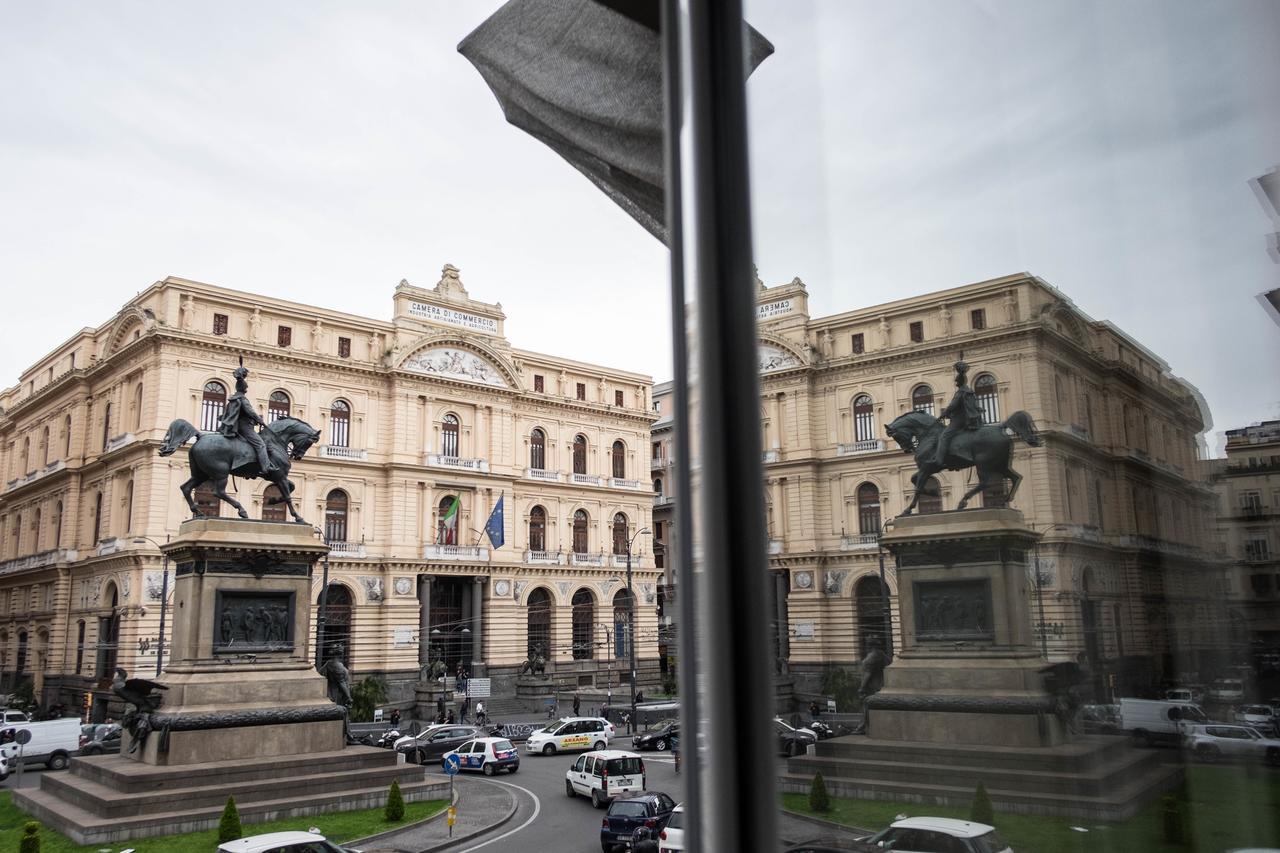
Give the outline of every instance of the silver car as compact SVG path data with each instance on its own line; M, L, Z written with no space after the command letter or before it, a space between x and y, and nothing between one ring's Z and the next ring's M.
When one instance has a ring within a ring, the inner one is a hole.
M1199 759L1212 761L1228 758L1241 758L1249 760L1262 760L1273 766L1280 766L1280 739L1266 737L1255 728L1245 726L1206 724L1194 724L1185 727L1183 741L1187 748Z
M1260 704L1239 705L1234 714L1235 721L1243 725L1255 728L1266 735L1275 736L1280 734L1280 718L1272 706Z

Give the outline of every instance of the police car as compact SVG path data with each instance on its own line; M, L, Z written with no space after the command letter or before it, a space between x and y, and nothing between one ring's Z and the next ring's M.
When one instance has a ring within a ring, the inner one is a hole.
M526 742L526 751L532 754L552 755L559 751L588 750L604 750L615 735L615 729L612 723L602 717L572 717L562 719L530 734Z
M452 757L456 757L460 770L469 771L480 771L489 776L504 769L513 774L519 770L519 754L515 746L507 738L481 737L464 743L454 750L444 753L441 760L442 768L446 766Z

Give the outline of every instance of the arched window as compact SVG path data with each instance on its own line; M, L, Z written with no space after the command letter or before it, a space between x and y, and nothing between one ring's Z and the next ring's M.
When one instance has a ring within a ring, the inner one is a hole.
M1000 422L999 406L996 380L990 373L984 373L975 378L973 387L978 404L982 412L983 424L994 424Z
M912 392L911 399L912 410L934 415L934 401L932 387L926 384L918 385Z
M622 659L629 656L631 628L631 596L629 590L625 588L616 593L613 600L613 627L614 655L615 659Z
M917 505L917 512L921 514L928 514L941 512L943 508L942 504L941 487L937 478L930 476L920 491L920 496Z
M332 657L337 657L349 668L352 654L351 644L353 605L353 599L350 591L344 584L330 583L317 600L317 604L322 606L324 621L323 641L321 641L319 619L317 619L315 647L319 663Z
M325 533L327 542L346 542L348 535L348 513L349 499L347 493L339 488L330 491L326 497L325 514Z
M612 531L613 531L613 554L626 556L628 543L628 520L624 513L618 513L614 515Z
M194 489L192 495L197 508L207 517L219 517L221 513L221 502L216 493L212 484L207 481Z
M132 522L134 502L134 482L131 480L126 484L124 506L124 513L122 535L128 535L132 529Z
M30 441L29 437L24 437L21 454L21 462L19 476L23 476L31 471L30 461Z
M291 413L291 401L289 395L282 390L276 390L271 393L268 399L267 412L267 420L269 424L281 418L289 417Z
M50 431L47 426L43 429L40 443L41 463L42 466L47 466L49 461L49 451Z
M545 658L550 658L552 630L552 617L553 609L551 595L545 588L539 587L530 593L527 604L527 646L530 657L537 651Z
M86 623L83 619L77 621L77 642L75 674L82 674L83 668L86 634Z
M655 478L653 481L653 489L656 495L663 495L663 482L661 478Z
M546 513L542 506L535 506L530 510L528 528L529 551L540 552L545 551Z
M350 439L351 408L346 401L339 399L333 401L330 412L330 445L336 447L348 447Z
M281 491L273 484L269 486L263 491L261 517L263 521L282 522L287 521L287 509L283 502L273 504L272 499L282 499Z
M546 450L546 443L545 434L541 429L535 428L530 435L530 452L529 467L534 470L545 470Z
M138 383L134 390L133 400L130 415L130 431L137 431L141 429L144 387L142 383Z
M588 550L588 515L584 510L579 509L574 512L572 527L573 553L578 554L586 554Z
M227 394L226 387L218 381L210 381L204 385L202 396L200 428L205 431L217 431L224 412L227 400Z
M460 499L455 495L448 495L441 499L438 505L437 524L437 544L450 545L457 545L459 540L458 533L458 524L457 517L460 512Z
M614 478L621 479L625 478L626 467L625 463L626 449L624 444L620 439L613 443L611 452L612 468L612 475Z
M56 549L61 547L61 539L63 516L63 502L58 500L55 504L53 530L53 540L52 547Z
M854 593L859 657L865 657L870 650L874 642L878 642L881 649L887 652L886 635L887 619L889 603L886 590L879 578L872 576L864 576L855 584Z
M104 452L108 445L110 438L111 421L112 407L112 403L107 403L104 410L103 428L102 437L102 445Z
M876 439L874 423L873 403L871 397L865 393L856 397L853 402L853 406L855 430L855 442L868 441Z
M594 658L593 631L595 618L593 593L585 587L575 592L572 598L572 651L574 660L588 660Z
M110 608L110 615L103 617L99 617L98 642L96 660L96 678L111 678L117 665L118 653L120 621L118 588L113 584L107 586L108 593L104 591L104 600Z
M861 484L857 491L857 496L859 531L862 535L875 535L880 533L881 525L881 513L880 498L878 488L870 482Z
M63 442L63 458L65 459L70 456L72 430L72 416L69 414L64 417L63 434L62 438Z
M574 438L572 454L573 473L586 475L587 471L587 440L583 435L579 434Z
M91 546L96 546L101 537L102 512L103 498L102 492L98 491L95 496L93 510L93 521Z
M459 420L456 415L449 413L443 416L441 428L441 455L447 457L459 457Z

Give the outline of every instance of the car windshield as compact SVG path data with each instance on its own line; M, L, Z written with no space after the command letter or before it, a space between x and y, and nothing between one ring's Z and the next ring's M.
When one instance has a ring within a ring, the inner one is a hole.
M971 839L971 844L975 853L999 853L1009 847L1007 843L994 829L992 831L980 836Z
M670 816L666 826L667 829L683 829L683 819L684 815L683 811L674 811Z
M665 719L653 723L648 726L646 730L652 732L662 731L675 724L675 721L671 719Z
M501 740L493 743L493 747L495 751L507 751L512 750L515 748L509 740Z
M638 801L617 801L610 806L609 813L612 816L635 817L647 817L648 813L645 803Z
M643 772L643 767L642 760L637 757L611 758L607 763L607 767L609 775L617 775L638 774Z

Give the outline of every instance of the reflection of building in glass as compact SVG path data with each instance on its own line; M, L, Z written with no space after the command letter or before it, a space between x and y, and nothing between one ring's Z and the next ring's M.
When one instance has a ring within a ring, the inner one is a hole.
M1227 585L1229 639L1233 660L1248 664L1259 681L1257 694L1269 698L1280 688L1280 421L1270 421L1240 429L1227 430L1226 460L1213 460L1213 483L1218 496L1218 516L1220 547L1230 561Z
M954 392L954 363L962 350L984 421L1000 422L1019 409L1032 414L1046 446L1014 445L1014 467L1026 477L1013 504L1044 537L1035 554L1043 589L1031 609L1051 661L1088 659L1099 694L1143 689L1183 673L1223 665L1217 564L1209 557L1211 497L1196 448L1207 421L1195 389L1171 375L1165 362L1111 324L1089 318L1058 291L1033 276L1020 274L820 318L809 317L807 288L799 280L760 291L761 407L770 569L774 580L775 643L801 689L816 688L823 666L861 660L871 636L882 635L885 616L879 578L878 532L911 501L914 461L885 435L885 425L906 411L941 412ZM971 472L948 472L930 481L920 511L952 510L974 480ZM670 458L668 432L655 429L655 458ZM897 595L891 558L885 557L890 594ZM655 387L655 404L665 406L670 386ZM1002 502L1003 494L986 494L970 506ZM1028 569L1028 595L1036 598L1035 575ZM655 505L670 512L670 498L662 493ZM668 584L675 575L667 558Z
M162 542L189 514L177 487L188 476L185 453L162 459L155 451L173 418L215 430L232 389L230 373L244 355L253 406L269 421L293 416L309 422L322 436L292 470L296 507L330 542L325 656L341 652L356 678L376 673L390 677L394 698L412 699L410 687L434 651L450 668L486 666L499 695L534 643L543 647L549 676L566 686L618 685L616 656L635 640L642 679L657 681L657 625L653 602L639 602L634 637L617 636L612 616L625 582L625 554L618 556L615 542L650 524L650 482L642 473L650 443L650 377L511 348L500 306L471 299L451 266L434 289L399 285L389 323L179 279L156 282L100 327L79 333L23 372L19 385L0 392L0 677L7 690L20 678L42 678L47 700L79 705L85 691L105 700L112 667L154 672L161 559L153 544L133 541L143 535ZM224 645L269 648L301 642L254 604L228 610ZM287 520L277 492L261 480L238 480L233 493L254 519ZM654 586L658 578L645 537L638 538L633 563L636 584ZM499 496L504 497L504 546L496 549L482 532ZM206 489L195 495L208 514L233 515ZM312 588L313 630L321 596L321 571L317 566Z

